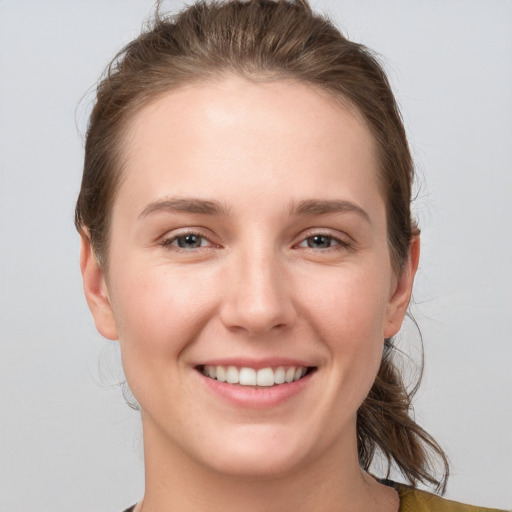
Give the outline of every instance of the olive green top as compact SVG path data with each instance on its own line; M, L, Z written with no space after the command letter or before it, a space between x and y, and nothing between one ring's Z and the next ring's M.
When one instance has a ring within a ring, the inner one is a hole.
M396 489L400 497L400 505L399 512L501 512L497 509L472 506L449 500L427 492L402 484L390 482L387 484Z

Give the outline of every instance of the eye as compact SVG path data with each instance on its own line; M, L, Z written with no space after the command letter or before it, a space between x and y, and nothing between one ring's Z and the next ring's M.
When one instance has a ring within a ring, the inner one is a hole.
M325 249L345 248L350 246L349 243L333 236L325 234L315 234L308 237L298 244L299 247L306 247L312 249L327 250Z
M168 238L162 241L161 245L165 247L175 247L182 250L192 250L197 249L203 247L211 247L212 243L206 238L198 233L188 232Z
M305 241L309 248L318 248L323 249L331 247L335 241L334 241L332 237L323 235L313 235L315 236L308 237Z

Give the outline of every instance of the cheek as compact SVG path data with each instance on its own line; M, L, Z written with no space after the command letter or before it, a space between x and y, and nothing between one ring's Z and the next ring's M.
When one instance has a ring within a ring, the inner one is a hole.
M374 272L334 272L330 279L322 280L326 287L320 293L319 289L310 299L309 318L316 331L318 337L328 349L331 355L330 360L336 371L332 373L339 379L338 388L346 394L348 389L353 395L351 399L357 407L369 390L375 378L381 361L389 291L389 276L376 266Z
M208 287L201 286L203 281L196 276L192 279L186 272L172 272L163 265L154 267L143 266L143 271L139 272L135 269L120 269L115 279L116 285L113 291L113 307L118 329L124 367L128 380L131 373L144 373L176 362L179 355L204 327L212 316L214 301L212 294L208 292Z
M185 396L187 393L186 381L187 370L182 357L191 343L205 327L212 316L212 297L202 285L202 281L194 278L193 282L186 272L172 272L164 265L154 267L142 265L143 273L133 269L121 272L116 277L116 287L114 291L114 310L118 328L123 370L131 391L145 413L151 416L159 411L168 411L170 418L180 414L179 402L168 397ZM183 422L191 422L196 415L191 412L180 419ZM189 410L194 404L188 403Z
M382 344L389 295L390 281L389 275L381 270L377 264L373 272L366 269L344 269L331 271L330 276L321 280L322 287L308 287L316 291L308 298L309 309L315 312L317 328L329 332L329 339L335 338L337 334L349 333L353 336L347 338L343 337L343 343L365 342L370 343L375 340ZM321 281L317 278L317 284Z

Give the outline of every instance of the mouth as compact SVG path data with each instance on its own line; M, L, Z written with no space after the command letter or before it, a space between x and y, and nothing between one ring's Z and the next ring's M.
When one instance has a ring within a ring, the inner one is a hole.
M287 366L269 367L257 369L249 367L228 366L218 365L199 365L195 368L205 376L219 382L235 385L256 388L268 388L299 381L316 370L316 367L298 366Z

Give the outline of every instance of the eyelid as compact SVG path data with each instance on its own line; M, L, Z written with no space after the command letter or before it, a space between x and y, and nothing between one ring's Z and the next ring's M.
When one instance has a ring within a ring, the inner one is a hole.
M348 242L352 241L352 237L346 233L335 229L329 228L309 228L305 230L299 235L298 239L301 241L307 238L314 236L324 236L332 238L344 242Z
M351 248L355 243L349 235L336 231L335 234L332 230L319 228L313 228L301 234L298 242L293 246L299 247L310 238L317 236L323 236L337 242L335 246L322 249L315 249L308 247L303 247L316 252L333 250Z
M174 230L166 234L159 240L158 244L166 249L174 250L178 252L192 252L194 251L220 247L220 245L215 243L210 236L205 234L200 228L187 227ZM203 239L209 243L209 246L199 246L201 247L186 249L173 244L179 238L188 235L194 235Z

